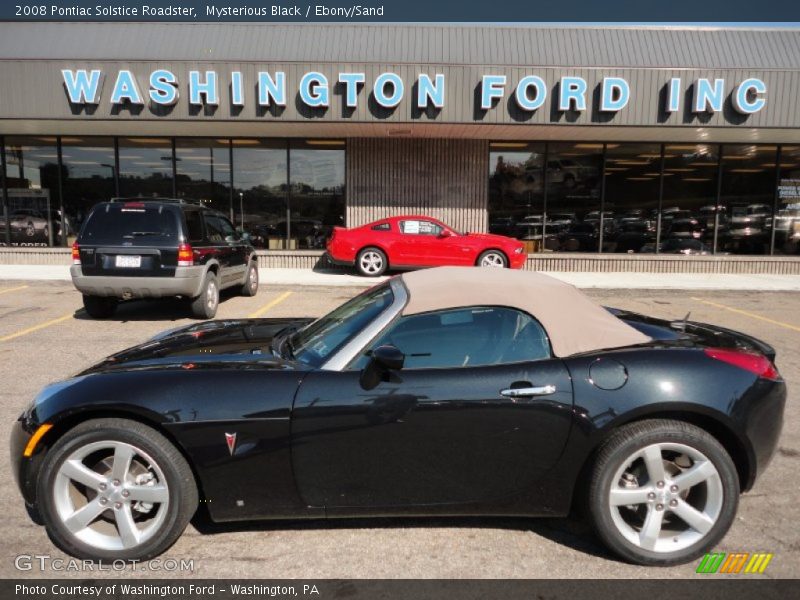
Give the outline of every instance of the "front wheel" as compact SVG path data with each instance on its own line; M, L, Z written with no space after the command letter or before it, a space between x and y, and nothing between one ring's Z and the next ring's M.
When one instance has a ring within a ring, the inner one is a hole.
M114 418L87 421L66 432L45 455L37 490L42 517L52 541L64 551L78 558L102 561L125 560L147 560L162 553L174 543L184 530L198 505L198 492L191 469L179 450L158 432L138 422Z
M215 316L219 302L219 289L216 276L213 272L209 271L205 276L200 295L191 301L191 312L196 318L205 319L210 319Z
M623 426L602 446L596 461L589 488L589 511L597 533L610 549L628 561L644 565L665 566L691 561L705 553L722 539L732 524L738 506L739 490L738 474L729 455L719 442L706 431L685 422L669 420L648 420Z
M359 273L363 276L374 277L382 275L388 269L388 260L386 255L382 250L372 247L361 249L356 259L356 267Z
M487 267L504 268L508 266L508 261L505 255L501 252L497 250L486 250L478 258L477 265L481 267Z
M101 319L111 317L115 312L118 302L117 298L109 297L103 297L83 295L83 303L86 313L93 318Z

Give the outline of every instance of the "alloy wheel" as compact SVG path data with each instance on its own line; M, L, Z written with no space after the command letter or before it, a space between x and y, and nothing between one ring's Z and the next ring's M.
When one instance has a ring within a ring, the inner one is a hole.
M722 512L724 497L722 481L715 465L700 451L687 445L678 443L655 443L647 446L630 455L615 473L608 496L608 503L612 521L622 536L637 547L656 553L674 552L696 544L710 532Z
M212 279L208 284L206 291L206 301L209 311L213 312L216 307L218 300L218 291L217 287L216 282Z
M505 260L503 256L496 252L487 253L481 260L480 263L480 267L488 267L505 268Z
M383 267L383 259L377 252L371 251L363 253L360 259L360 265L363 271L371 275L379 273Z
M72 452L58 469L52 489L55 510L64 528L80 541L98 550L120 550L134 548L151 539L161 528L165 521L170 499L170 493L163 471L146 452L130 444L118 441L101 441L87 444Z

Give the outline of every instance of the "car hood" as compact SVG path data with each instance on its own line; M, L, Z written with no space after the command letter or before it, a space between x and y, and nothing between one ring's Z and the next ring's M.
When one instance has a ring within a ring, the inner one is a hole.
M512 243L517 241L512 238L505 236L495 234L485 233L470 233L466 234L469 238L483 241L488 243L501 244L505 244Z
M271 344L276 335L289 329L298 329L313 320L309 318L301 319L273 319L216 320L165 331L145 342L112 355L78 375L84 375L121 370L173 368L193 368L216 367L223 363L242 366L246 363L263 368L294 368L296 364L273 355Z

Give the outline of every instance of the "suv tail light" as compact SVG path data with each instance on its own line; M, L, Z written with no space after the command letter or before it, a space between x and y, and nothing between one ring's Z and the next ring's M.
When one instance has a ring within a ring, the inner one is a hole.
M707 356L719 360L746 370L762 378L774 381L780 379L780 375L778 371L771 361L766 357L758 353L722 348L706 348L704 351Z
M72 263L76 265L81 265L80 253L80 249L79 245L76 241L72 246Z
M194 262L193 251L192 246L186 243L180 243L178 250L178 266L193 266Z

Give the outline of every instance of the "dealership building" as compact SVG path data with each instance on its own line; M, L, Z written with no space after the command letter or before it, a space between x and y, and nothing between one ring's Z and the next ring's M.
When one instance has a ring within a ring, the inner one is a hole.
M223 211L258 243L264 266L311 267L320 264L326 237L333 226L358 226L390 215L417 214L438 218L459 231L503 233L526 241L529 268L547 270L800 273L800 28L368 25L307 25L144 23L27 23L0 23L0 136L3 212L0 227L0 262L69 262L67 249L92 205L115 196L176 197L198 201Z

